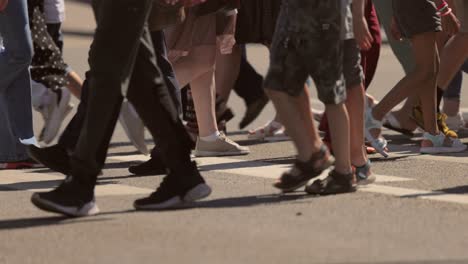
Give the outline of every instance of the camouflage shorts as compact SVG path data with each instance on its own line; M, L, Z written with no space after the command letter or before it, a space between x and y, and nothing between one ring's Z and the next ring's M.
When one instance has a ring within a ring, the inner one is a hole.
M343 102L346 98L346 91L343 79L343 42L341 38L341 0L284 0L283 3L271 49L269 70L265 82L265 88L285 92L292 96L299 96L304 88L304 83L310 75L317 86L319 98L324 104L337 104Z

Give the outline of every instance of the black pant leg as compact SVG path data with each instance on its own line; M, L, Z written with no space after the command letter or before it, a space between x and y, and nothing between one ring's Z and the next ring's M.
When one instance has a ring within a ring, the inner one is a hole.
M128 98L133 105L151 133L160 151L163 161L171 172L170 176L184 187L190 184L193 168L190 157L191 147L192 143L179 117L178 112L167 87L164 83L157 65L152 42L148 32L142 36L142 41L138 53L133 76L132 77L132 85L129 87Z
M97 176L103 166L103 150L107 151L107 147L110 141L109 128L115 126L116 117L120 108L123 97L127 90L144 27L152 4L152 0L103 0L93 3L93 7L98 7L97 13L97 26L89 57L90 70L88 103L86 115L76 147L71 159L72 175L75 180L87 183L89 187L94 187Z
M244 46L240 66L240 70L239 75L234 87L234 91L244 100L247 105L251 104L265 95L263 88L263 77L255 71L255 70L252 66L247 60Z

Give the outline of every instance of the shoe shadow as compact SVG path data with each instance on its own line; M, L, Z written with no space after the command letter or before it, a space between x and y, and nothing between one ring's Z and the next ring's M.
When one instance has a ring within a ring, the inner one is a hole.
M254 196L232 197L216 199L212 200L202 201L196 203L196 208L224 208L247 207L270 204L275 204L285 202L291 202L317 198L318 196L307 195L303 192L296 192L298 193L278 194L264 195Z
M0 230L6 230L17 229L38 227L66 225L83 223L96 222L102 222L111 220L112 218L107 217L91 218L71 218L63 216L52 216L50 217L42 217L24 218L12 219L0 220Z

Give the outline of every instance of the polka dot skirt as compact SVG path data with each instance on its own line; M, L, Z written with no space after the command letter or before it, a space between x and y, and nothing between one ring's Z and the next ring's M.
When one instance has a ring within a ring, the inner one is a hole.
M28 0L28 7L31 33L32 35L34 51L31 68L31 76L33 80L40 83L53 90L57 90L67 85L67 80L66 78L68 65L64 61L61 53L51 37L48 33L43 8L44 0Z

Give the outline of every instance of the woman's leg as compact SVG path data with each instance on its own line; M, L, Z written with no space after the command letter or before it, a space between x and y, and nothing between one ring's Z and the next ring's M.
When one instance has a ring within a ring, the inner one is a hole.
M206 137L212 135L218 131L216 120L215 111L215 100L214 75L214 71L209 71L195 79L191 81L192 94L196 113L197 113L197 119L199 130L199 137Z

